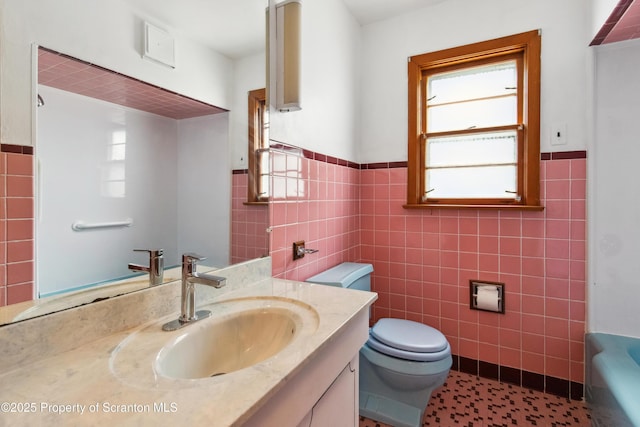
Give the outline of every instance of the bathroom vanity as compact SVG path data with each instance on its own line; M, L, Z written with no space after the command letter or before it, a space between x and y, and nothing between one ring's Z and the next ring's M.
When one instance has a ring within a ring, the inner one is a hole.
M38 425L214 425L282 426L315 425L354 426L358 424L358 351L368 337L368 309L377 297L372 293L270 278L270 258L265 258L215 271L216 275L227 277L227 287L219 289L198 286L196 293L198 307L212 310L212 317L172 332L161 331L161 326L179 313L180 281L65 311L0 327L0 376L1 424L7 426ZM211 364L212 357L199 357L209 351L204 344L211 341L218 343L212 354L219 358L215 368L226 372L198 370L198 366ZM257 350L246 345L236 348L229 336L256 342Z

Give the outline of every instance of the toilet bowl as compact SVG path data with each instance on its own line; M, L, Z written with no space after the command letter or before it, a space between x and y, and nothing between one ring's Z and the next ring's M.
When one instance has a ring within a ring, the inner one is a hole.
M451 349L444 335L436 329L420 323L402 319L383 318L377 321L375 325L370 329L368 342L360 349L359 402L360 415L371 419L398 427L419 427L432 392L444 384L452 364ZM352 263L344 263L308 279L307 282L370 291L370 275L374 268L370 264Z

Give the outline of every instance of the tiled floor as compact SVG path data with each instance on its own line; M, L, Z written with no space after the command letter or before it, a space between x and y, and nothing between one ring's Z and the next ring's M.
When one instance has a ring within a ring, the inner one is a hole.
M472 427L523 426L558 427L572 426L587 427L591 425L589 410L582 401L572 401L559 397L467 374L452 370L444 386L433 393L423 420L423 426L453 427L458 426ZM368 419L360 418L360 427L387 427L387 425Z

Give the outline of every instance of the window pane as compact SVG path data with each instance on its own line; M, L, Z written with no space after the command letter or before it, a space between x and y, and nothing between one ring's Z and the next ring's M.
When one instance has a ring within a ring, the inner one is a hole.
M455 130L461 130L473 128L492 127L517 124L517 97L514 95L501 98L495 98L429 107L427 113L427 132L441 132Z
M257 159L257 168L256 172L258 177L257 182L256 196L259 200L263 200L268 199L270 193L269 188L269 173L268 175L270 158L268 149L261 149L256 151Z
M108 146L109 153L108 154L107 159L113 161L121 161L126 159L126 143L120 144L113 144Z
M262 100L260 103L260 121L262 124L262 129L260 129L260 148L269 148L269 110L266 105L266 101Z
M468 68L445 73L436 74L428 77L427 110L427 132L438 132L515 124L517 120L517 77L516 62L512 60L500 63Z
M517 131L509 131L473 134L445 137L427 138L427 156L425 164L427 168L461 166L499 164L517 164Z
M429 198L500 198L515 199L517 194L513 193L516 189L517 177L515 165L508 166L489 166L443 169L433 169L427 170L426 177Z
M495 64L491 64L478 67L467 68L451 72L435 74L428 78L428 104L433 105L498 96L514 93L517 85L516 61L512 60Z
M101 194L103 197L116 198L121 198L126 196L126 183L125 176L126 168L124 162L109 162L103 166L102 173Z

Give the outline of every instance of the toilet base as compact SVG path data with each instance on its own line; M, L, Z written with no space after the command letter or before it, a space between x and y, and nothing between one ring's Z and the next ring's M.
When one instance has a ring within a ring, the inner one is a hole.
M429 402L432 392L444 384L448 375L452 362L451 356L435 362L418 362L398 359L385 355L373 350L366 344L360 349L359 402L360 415L371 419L398 427L420 427L423 415Z
M361 391L359 395L359 415L368 418L397 427L417 427L421 426L422 419L425 408L420 409L385 397L366 392Z

